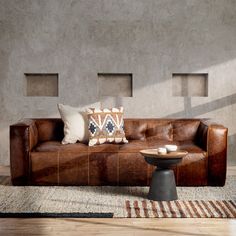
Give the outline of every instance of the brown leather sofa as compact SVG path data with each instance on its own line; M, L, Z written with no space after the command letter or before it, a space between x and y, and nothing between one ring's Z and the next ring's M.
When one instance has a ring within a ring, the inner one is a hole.
M180 149L188 150L188 155L184 157L182 163L174 168L177 185L182 186L224 186L226 177L227 135L227 128L219 124L214 123L210 120L202 119L125 119L125 130L126 136L129 141L129 144L104 144L91 147L82 143L63 145L59 142L63 139L63 123L61 119L28 119L10 126L10 153L11 173L12 183L15 185L122 185L133 186L131 185L144 186L149 185L152 173L154 167L146 163L139 152L141 149L156 148L165 144L177 144Z

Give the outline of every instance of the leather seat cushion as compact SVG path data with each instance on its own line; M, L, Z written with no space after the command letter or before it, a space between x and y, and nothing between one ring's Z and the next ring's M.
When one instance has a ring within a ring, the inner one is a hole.
M123 144L108 143L104 143L106 144L102 144L93 146L88 146L88 148L89 152L96 153L100 152L103 153L109 153L118 152L120 146L125 145Z
M179 142L179 148L183 150L185 150L189 153L201 153L205 156L207 154L202 148L198 146L192 141L181 141L183 142Z
M81 143L70 144L64 145L60 143L62 142L56 141L45 141L47 142L43 142L36 146L34 151L39 152L51 152L60 151L77 152L88 152L88 145Z
M57 151L64 152L107 152L105 153L114 152L118 152L120 145L118 144L107 144L97 145L90 147L86 144L81 143L69 144L64 145L60 143L62 142L56 141L46 141L48 142L43 142L36 146L34 151L39 152L53 152Z
M148 143L146 141L136 140L130 140L128 144L126 144L120 145L119 152L130 153L136 153L140 151L141 150L150 148L148 147Z
M53 152L57 151L72 152L106 152L104 153L113 152L138 152L143 149L153 148L157 148L165 145L166 144L173 144L178 145L180 149L188 151L190 153L202 153L206 156L206 152L198 146L193 142L191 141L176 142L164 141L166 140L150 141L130 140L128 144L106 144L98 145L91 147L85 144L81 143L62 145L61 142L57 141L49 141L43 142L36 146L34 151L39 152Z
M164 146L169 144L173 145L177 145L178 147L179 143L179 142L172 141L162 140L157 140L153 139L155 140L148 140L148 148L155 149L159 147L164 147Z

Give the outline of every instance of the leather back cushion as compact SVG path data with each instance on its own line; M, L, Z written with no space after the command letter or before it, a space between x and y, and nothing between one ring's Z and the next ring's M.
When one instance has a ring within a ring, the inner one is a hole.
M172 124L170 121L162 120L150 120L148 123L148 127L146 132L147 140L165 140L172 141L173 139L173 129Z
M173 130L172 125L170 120L154 119L126 119L125 118L124 123L126 138L129 140L165 140L172 141L173 139Z
M147 122L144 121L146 120L138 119L124 119L124 127L126 138L129 140L145 140L146 138Z
M198 120L188 120L180 119L178 120L174 120L173 123L173 137L174 141L184 141L191 140L193 141L195 139L199 125L200 125L200 121Z
M182 119L171 120L165 119L124 119L124 125L126 138L129 140L158 140L179 141L194 140L196 136L197 131L200 124L200 120ZM51 119L35 119L38 130L38 135L40 143L41 142L52 140L62 141L64 134L63 129L64 125L61 119Z
M47 118L49 119L35 119L37 128L38 128L38 137L40 142L42 142L52 140L56 140L60 141L63 139L64 135L64 130L63 132L64 125L62 120L60 119L51 119Z

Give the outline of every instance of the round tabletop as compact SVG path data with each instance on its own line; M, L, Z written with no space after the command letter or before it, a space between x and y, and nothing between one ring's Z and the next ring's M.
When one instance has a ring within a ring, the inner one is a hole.
M180 159L184 157L184 156L188 154L188 152L183 150L170 152L165 154L158 154L157 149L144 149L146 150L141 150L140 152L143 156L148 157L150 157L160 159Z
M165 154L158 154L158 150L156 149L147 149L145 150L141 150L140 152L144 157L145 160L148 164L156 166L156 169L153 171L151 183L148 195L148 199L156 201L170 201L178 199L175 180L174 173L172 167L176 165L181 162L183 157L188 154L188 152L183 150L173 151L175 152L169 152Z

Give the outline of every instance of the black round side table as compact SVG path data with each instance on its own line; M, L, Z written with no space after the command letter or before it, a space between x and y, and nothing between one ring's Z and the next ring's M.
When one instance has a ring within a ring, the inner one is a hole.
M148 195L148 199L150 200L159 201L166 201L177 200L178 198L176 188L176 184L173 170L169 167L176 165L181 162L183 157L189 153L186 151L180 151L170 152L166 154L158 154L157 149L147 149L145 150L141 150L140 153L145 157L145 161L149 164L153 165L157 167L153 173L150 187Z

